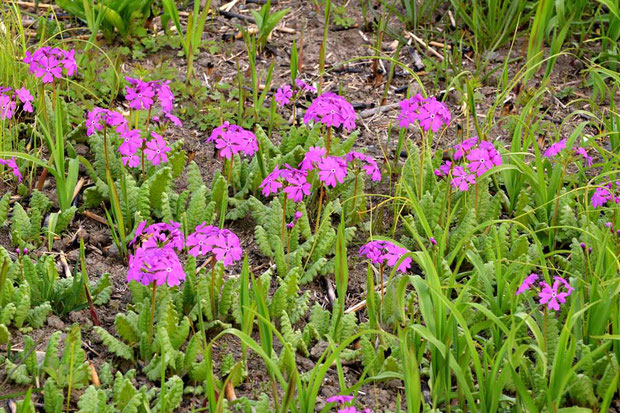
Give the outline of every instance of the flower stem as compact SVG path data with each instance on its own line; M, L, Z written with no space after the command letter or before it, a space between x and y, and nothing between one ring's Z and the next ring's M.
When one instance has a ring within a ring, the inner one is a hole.
M324 188L322 183L321 181L320 192L318 207L315 228L315 235L317 234L319 229L321 218L322 206L324 195Z
M216 262L215 257L212 257L212 267L210 285L210 294L211 302L212 316L214 317L216 313L215 298L215 270Z
M283 205L282 210L282 217L281 234L282 246L286 245L286 218L287 196L285 196Z
M150 318L149 339L149 344L151 344L153 340L153 331L154 317L155 307L156 293L156 289L157 287L156 282L152 282L152 294L151 309Z
M331 136L332 131L331 127L328 127L326 141L326 146L327 156L331 155L330 154L330 150Z
M426 148L425 141L425 136L424 132L421 133L422 139L422 146L420 158L420 168L419 173L420 177L419 182L419 194L420 200L422 197L423 188L424 170L424 166L425 146Z
M355 174L354 187L353 199L352 201L353 203L351 213L354 214L356 213L357 196L358 182L358 175L357 173Z
M229 166L227 180L227 182L230 186L231 182L233 168L234 156L231 156L230 160L229 161Z

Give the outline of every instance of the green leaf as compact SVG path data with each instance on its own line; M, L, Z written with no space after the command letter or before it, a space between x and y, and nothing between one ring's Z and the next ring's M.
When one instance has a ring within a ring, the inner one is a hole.
M129 360L133 360L133 352L132 348L128 345L122 342L113 336L104 329L98 326L94 326L93 329L95 333L99 336L110 352L124 359Z

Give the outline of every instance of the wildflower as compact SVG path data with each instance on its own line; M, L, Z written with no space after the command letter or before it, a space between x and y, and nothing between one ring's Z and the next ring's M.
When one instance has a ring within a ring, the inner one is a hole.
M253 133L244 129L239 126L225 122L223 124L213 130L207 141L215 142L216 148L220 150L219 155L224 158L231 159L236 154L243 151L246 155L251 156L258 150L257 138Z
M363 154L359 152L352 151L347 154L345 158L346 162L351 162L356 159L360 160L366 164L363 167L363 168L367 175L371 177L372 180L376 182L381 180L381 173L379 168L375 160L371 157L367 155Z
M151 82L144 81L127 76L126 79L132 86L125 86L126 93L125 98L129 103L129 107L136 110L145 109L150 109L154 102L155 92L151 83Z
M579 147L575 149L575 152L579 155L585 160L588 167L593 165L593 158L590 156L588 154L585 148L581 147Z
M140 166L140 159L137 155L133 154L132 155L128 155L121 158L124 165L130 167L135 168L139 166Z
M330 92L328 92L321 95L314 100L309 107L306 112L303 119L306 124L312 121L321 123L328 127L338 127L342 126L348 131L355 129L355 122L356 114L351 104L342 97Z
M316 93L317 89L313 86L300 79L295 79L295 83L297 87L303 91L310 91L308 92Z
M14 157L9 158L11 159L0 159L0 165L4 165L11 169L13 174L18 180L18 182L22 182L22 176L17 165Z
M167 113L171 112L173 110L173 106L174 96L169 86L170 81L167 81L159 83L155 83L156 88L156 92L157 98L161 105L164 112Z
M517 290L515 295L519 295L524 292L530 289L538 279L539 277L536 273L532 273L525 279Z
M430 237L429 242L430 240L431 244L435 246L436 244L437 246L437 242L435 238L434 237Z
M189 254L195 256L193 257L203 256L212 251L214 247L218 242L221 243L220 238L220 228L202 223L195 228L195 232L187 236L186 246L191 247L188 252Z
M141 137L141 131L137 129L134 129L121 134L121 138L123 139L123 143L119 146L118 150L121 155L129 156L135 154L142 144L143 140Z
M292 221L286 224L286 226L287 228L292 229L300 218L304 215L303 214L301 211L296 211L295 213Z
M543 156L548 158L552 158L556 156L563 150L566 148L566 139L563 139L553 144L544 152Z
M469 162L468 167L471 172L475 172L477 176L481 176L481 175L492 167L492 163L488 152L485 150L477 148L472 150L467 156L466 158Z
M580 245L581 248L585 250L586 248L586 244L583 242L581 242Z
M217 261L222 261L223 265L227 267L234 264L234 262L241 259L243 250L241 249L239 239L232 231L226 229L220 230L220 235L221 240L213 246L213 252Z
M615 198L608 187L598 187L594 192L591 198L591 204L593 208L597 208L606 204L606 203L611 200Z
M409 252L406 248L401 247L389 241L378 240L376 241L372 241L362 246L359 252L360 256L366 256L373 264L386 264L393 267L400 260L402 256ZM411 265L412 259L407 256L396 269L404 273Z
M568 282L562 278L556 276L554 279L554 283L552 287L545 282L541 282L542 290L539 294L539 300L540 304L544 305L546 304L549 309L557 311L560 309L560 304L566 303L566 298L570 295L574 288L570 286ZM565 291L560 292L561 285Z
M319 170L318 174L321 181L325 183L325 185L335 187L339 183L343 183L347 173L347 163L341 158L333 156L330 156L325 158L321 158L318 162L317 166Z
M454 159L457 160L463 157L467 153L478 143L478 139L477 137L473 137L473 138L466 139L465 141L454 146L455 152L453 156Z
M469 186L475 183L475 176L466 171L462 166L458 166L454 168L452 173L453 179L452 177L451 184L452 186L460 191L467 191L469 188Z
M307 182L307 173L304 171L294 169L285 175L285 179L288 185L282 190L287 194L289 199L293 200L294 202L298 202L302 201L303 197L310 195L311 191L311 184Z
M7 119L11 119L16 109L16 104L9 95L5 94L0 94L0 119L4 120Z
M29 90L24 87L15 90L15 95L23 104L23 110L27 112L32 113L33 111L32 102L34 99L32 95Z
M258 187L262 189L262 193L264 196L268 196L273 193L275 193L284 185L277 180L280 178L280 169L278 164L274 169L262 182Z
M439 167L439 168L434 170L434 174L439 177L446 176L449 174L452 167L452 162L450 161L446 161L446 162Z
M491 142L485 141L483 140L479 142L479 148L487 152L489 160L490 160L493 166L500 166L503 162L501 156L499 152Z
M291 100L293 94L291 86L287 85L288 84L283 84L281 87L276 90L275 96L275 100L280 106L284 106L289 104Z
M434 97L424 98L420 93L416 95L400 102L401 110L398 118L400 127L405 128L417 123L424 131L430 131L437 132L444 125L448 125L451 119L451 115L447 107L444 103L440 102Z
M327 154L327 150L322 147L317 146L313 147L310 147L304 156L304 158L299 165L301 170L312 170L314 167L314 163L318 162L319 160Z
M158 165L163 162L167 162L168 159L166 153L172 149L166 145L166 143L162 136L152 131L151 135L154 139L149 140L146 144L146 149L143 151L149 161L151 161L153 165Z
M326 399L327 403L336 403L343 404L351 402L354 398L353 396L341 395L336 395L330 397Z

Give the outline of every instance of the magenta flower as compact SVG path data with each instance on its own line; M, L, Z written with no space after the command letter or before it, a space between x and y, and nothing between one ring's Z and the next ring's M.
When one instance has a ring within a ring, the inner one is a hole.
M453 157L456 161L457 160L461 158L473 148L478 142L478 137L473 137L475 138L470 138L454 146L455 152Z
M117 112L98 107L94 107L93 110L89 111L87 115L86 125L87 131L87 136L91 136L96 131L101 131L105 127L115 127L115 131L120 134L125 133L129 131L128 123L124 116Z
M327 186L335 187L339 183L343 183L345 178L347 175L347 165L346 161L339 157L333 156L328 156L328 157L320 159L317 164L319 179Z
M598 187L595 191L591 198L591 204L593 208L597 208L604 205L609 201L615 198L614 196L608 187Z
M187 252L195 257L203 256L211 252L216 244L221 244L222 242L220 234L220 230L218 227L207 225L204 222L195 228L195 232L189 235L187 238L186 246L191 248Z
M226 229L220 230L219 236L220 240L213 248L213 252L216 260L221 261L225 267L232 265L237 261L241 259L243 250L241 249L238 237L231 231Z
M437 245L437 242L435 238L434 237L430 237L429 241L430 241L433 246Z
M575 149L575 152L579 155L585 160L588 167L593 165L593 158L587 153L586 149L582 147L579 147Z
M439 177L448 176L451 170L452 166L452 162L450 161L446 161L445 163L441 165L438 169L434 170L434 174Z
M543 156L548 158L552 158L556 156L563 150L566 148L566 144L567 140L563 139L558 142L553 144L544 152Z
M280 106L284 106L289 104L291 100L293 94L291 86L284 83L281 87L276 90L275 96L275 100Z
M149 109L153 105L155 93L149 82L144 82L140 81L135 87L126 86L126 93L125 97L128 102L129 100L129 107L136 110L145 109Z
M166 143L162 136L152 131L151 135L154 139L149 140L146 144L146 149L144 149L144 153L149 161L151 161L153 165L158 165L163 162L167 162L168 159L166 153L172 149L166 145Z
M471 185L475 184L475 175L471 174L465 170L462 166L458 166L453 169L452 176L451 185L456 189L460 191L467 191Z
M359 252L360 256L364 256L369 259L372 263L381 265L386 264L392 267L400 260L402 256L409 252L406 248L397 245L389 241L377 240L375 241L371 241L361 247ZM406 257L397 268L398 271L405 272L410 268L412 260L410 257Z
M0 119L4 120L7 119L11 119L16 109L16 103L12 100L10 96L6 94L0 94Z
M515 295L519 295L526 291L530 289L538 279L539 277L536 273L532 273L525 279L517 290Z
M304 158L299 165L300 169L306 171L314 169L314 164L317 162L327 154L327 152L325 148L317 146L313 147L310 147L304 156Z
M444 103L437 101L436 97L423 98L421 94L416 95L400 102L401 110L398 118L400 126L404 128L408 127L417 123L424 131L430 131L437 132L444 125L448 125L451 119L451 115L447 107Z
M294 227L297 222L303 215L304 214L300 211L296 211L295 213L292 221L286 224L286 227L290 229L294 228Z
M353 396L343 395L336 395L330 397L326 399L327 403L336 403L343 404L351 402L354 398Z
M297 87L303 91L310 91L308 92L316 93L317 89L313 86L300 79L295 79L295 83Z
M74 76L77 67L74 56L74 50L67 51L57 48L45 47L41 47L33 53L27 51L23 60L29 67L29 72L39 78L41 78L43 83L51 83L57 78L61 78L63 74L63 68L67 77Z
M264 196L268 196L273 193L276 193L283 185L279 180L281 172L278 164L274 169L262 182L258 187L262 189L262 193Z
M547 304L548 309L552 310L559 311L560 305L566 302L566 298L570 295L574 288L570 286L566 280L557 276L554 279L553 287L549 286L545 281L541 282L542 290L539 294L539 302L543 305ZM560 287L563 287L565 291L560 291Z
M124 156L121 158L124 165L128 167L135 168L139 166L140 166L140 159L137 155L133 154L133 155Z
M27 112L32 113L33 111L32 103L34 99L32 95L29 90L24 87L15 90L15 95L23 104L23 110Z
M297 170L293 170L290 173L286 174L285 178L287 185L283 191L287 194L289 199L293 200L295 202L301 202L304 196L310 195L311 191L311 184L307 182L307 173L303 171Z
M141 137L141 131L137 129L134 129L120 134L122 139L123 139L123 143L119 146L118 150L121 155L129 156L134 155L141 146L144 140Z
M245 130L239 126L226 122L223 124L213 130L207 141L215 142L216 148L220 150L219 156L230 159L236 154L242 152L251 157L258 149L257 137L250 131Z
M380 169L377 164L375 160L371 157L367 155L355 151L351 151L346 155L345 160L350 163L356 159L361 161L364 163L363 168L367 175L371 177L372 180L376 182L381 180L381 174Z
M351 104L342 97L330 92L328 92L321 95L314 100L309 107L306 112L303 119L306 124L312 121L323 124L328 127L338 127L342 126L348 131L355 129L355 124L356 114Z
M469 162L468 167L470 171L476 173L477 176L481 176L485 172L493 167L489 154L486 150L476 148L472 150L467 156L466 158Z
M14 157L9 158L11 159L0 159L0 165L4 165L11 169L13 174L18 180L18 182L22 182L22 176L17 165Z

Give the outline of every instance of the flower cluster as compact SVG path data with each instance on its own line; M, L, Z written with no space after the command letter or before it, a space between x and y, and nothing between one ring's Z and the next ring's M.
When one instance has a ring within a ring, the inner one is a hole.
M295 83L298 88L299 88L301 92L306 91L314 93L318 92L317 91L317 89L313 86L300 79L295 79Z
M433 96L425 99L421 94L417 94L412 97L404 100L400 102L400 106L401 110L398 119L401 128L405 128L417 124L426 132L430 130L436 133L444 125L448 125L451 119L451 115L447 107L444 103L440 102Z
M609 182L601 187L596 188L591 198L591 204L593 208L597 208L606 205L609 201L613 201L616 204L620 202L620 196L616 195L615 190L620 189L620 181L613 183Z
M281 106L284 106L289 104L293 95L293 92L291 86L286 84L284 84L279 88L277 89L275 94L274 97L275 101Z
M185 238L180 228L180 224L175 222L153 224L147 227L145 220L137 227L135 236L130 245L139 243L134 254L130 255L127 282L133 280L146 285L153 283L159 286L165 284L172 286L178 285L187 277L177 255L182 251L185 245Z
M406 248L398 246L392 242L380 240L375 240L367 243L362 246L359 251L359 255L368 259L374 264L382 265L386 264L391 267L395 266L404 254L409 252ZM412 260L410 257L406 257L396 269L404 273L410 268Z
M26 112L33 113L32 101L33 103L33 97L29 90L24 87L17 89L12 93L10 88L0 87L0 120L12 119L17 109L17 100L23 104L22 109Z
M228 159L232 159L233 156L241 152L251 157L258 149L258 143L255 134L237 125L231 124L228 121L223 124L213 130L207 141L215 143L216 147L219 151L219 156Z
M19 168L17 165L14 157L9 158L11 159L0 159L0 165L2 165L6 166L11 169L13 174L18 180L18 182L22 182L22 176L20 172Z
M186 246L190 248L188 253L195 257L204 256L210 253L214 255L216 261L221 261L225 267L230 266L241 259L242 255L242 250L239 239L233 232L227 229L220 229L216 227L202 223L196 227L195 232L189 235L187 238Z
M338 127L342 126L348 131L352 131L355 127L356 114L351 104L342 97L336 94L327 91L315 99L307 109L303 119L306 124L312 122L322 123L327 127Z
M87 131L87 136L91 136L96 131L100 131L107 127L114 128L114 130L119 136L121 143L118 150L122 157L123 164L130 167L138 167L140 164L140 158L137 151L144 146L145 141L142 137L142 131L138 129L130 129L127 119L120 113L112 110L95 107L92 111L88 112L86 123ZM144 147L144 154L149 161L155 166L168 161L167 154L171 149L161 135L155 132L151 132L152 139L148 140Z
M302 201L303 197L310 195L311 185L307 180L307 171L300 169L295 169L288 165L285 165L284 169L280 169L278 164L274 169L263 181L259 186L262 190L263 196L268 196L274 193L277 193L279 189L284 188L283 190L292 201L297 202Z
M452 161L447 161L434 171L435 175L440 177L451 176L451 185L460 191L467 191L471 185L475 184L477 178L493 167L502 164L502 157L492 143L474 137L466 140L454 146L455 152L453 156L453 160L459 160L463 158L468 162L456 167Z
M296 211L295 213L292 221L286 224L286 227L290 229L294 228L294 227L297 222L303 215L304 214L300 211Z
M555 276L553 286L551 286L544 281L538 281L539 277L536 273L532 273L525 279L517 290L515 295L519 295L535 287L537 282L540 289L538 296L540 305L547 305L547 308L551 310L559 311L560 305L566 302L566 298L571 295L571 294L574 289L563 277Z
M151 113L159 107L163 116L157 115L152 117L153 121L160 123L170 122L177 126L182 126L181 122L177 117L172 114L174 97L169 86L170 81L145 81L127 76L125 78L129 84L125 87L126 93L125 98L128 102L131 109L138 110L147 110Z
M336 411L339 413L369 413L372 411L369 409L365 409L361 411L357 410L356 406L345 406L352 402L354 398L353 396L341 395L337 395L328 398L325 400L329 403L335 403L339 404L339 409Z
M567 148L567 139L561 139L561 140L551 145L547 148L543 154L544 157L551 159L558 155ZM583 158L587 166L592 166L593 160L591 156L588 153L584 147L578 147L570 152Z
M362 164L362 167L366 174L371 177L371 180L377 182L381 180L381 174L380 169L374 159L368 155L363 154L355 151L352 151L347 154L345 158L347 162L351 163L355 160L359 160Z
M53 83L55 79L63 77L63 71L66 76L70 77L74 75L77 69L77 65L75 59L75 50L66 51L62 49L51 47L41 47L33 53L27 51L23 60L29 67L29 72L39 78L41 78L43 83Z

